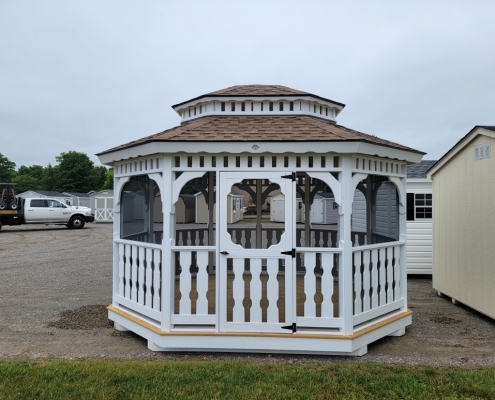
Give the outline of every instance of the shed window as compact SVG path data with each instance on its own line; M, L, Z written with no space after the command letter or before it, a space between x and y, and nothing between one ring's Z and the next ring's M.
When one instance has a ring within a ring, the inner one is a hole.
M410 221L421 219L432 219L432 194L407 193L407 220Z

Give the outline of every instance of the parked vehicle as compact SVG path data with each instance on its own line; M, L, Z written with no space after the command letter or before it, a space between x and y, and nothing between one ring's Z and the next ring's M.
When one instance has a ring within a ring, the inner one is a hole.
M94 215L91 214L91 209L87 207L72 206L61 203L59 200L47 198L26 198L16 197L14 191L13 184L4 184L0 201L0 229L5 225L40 224L66 225L70 229L82 229L86 223L94 222Z

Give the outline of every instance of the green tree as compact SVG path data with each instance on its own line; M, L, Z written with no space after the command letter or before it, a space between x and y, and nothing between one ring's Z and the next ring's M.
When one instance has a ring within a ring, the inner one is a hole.
M14 188L17 195L18 194L31 190L37 190L41 189L40 185L41 185L40 181L34 177L26 174L21 174L23 175L17 175L13 178L13 182L17 184Z
M58 185L59 179L59 166L53 166L49 163L48 166L44 168L43 173L41 181L41 190L53 191L58 190L59 184Z
M108 170L105 166L95 166L94 169L94 185L92 189L93 190L98 190L103 188L105 183Z
M43 177L44 167L43 167L39 165L33 165L28 167L23 165L17 170L17 175L28 175L33 177L41 181L42 177Z
M114 170L115 169L111 168L107 170L106 175L105 181L103 186L102 189L112 189L113 191L114 183Z
M18 170L14 177L13 177L12 181L17 184L15 188L16 193L21 193L30 190L38 190L42 189L42 182L44 170L42 166L37 165L29 166L29 167L22 165Z
M70 151L66 153L64 152L55 158L58 163L58 176L57 189L58 191L75 192L88 192L95 189L95 181L94 164L85 153Z
M0 182L5 183L11 183L16 171L15 170L16 164L0 153Z

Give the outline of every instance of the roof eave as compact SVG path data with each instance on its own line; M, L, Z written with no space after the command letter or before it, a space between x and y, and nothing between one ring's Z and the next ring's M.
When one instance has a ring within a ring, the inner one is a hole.
M338 102L316 95L309 93L300 93L298 94L280 94L276 95L272 94L260 94L246 95L242 95L214 94L216 95L209 94L205 94L183 102L171 106L177 112L176 108L189 103L203 99L210 98L212 101L216 98L266 98L275 97L290 98L307 97L311 97L325 101L333 104L341 108L340 110L344 108L345 104Z
M491 127L476 125L451 148L427 171L427 175L428 179L432 179L433 175L437 172L451 159L466 146L477 136L477 131L480 129L486 130L485 135L490 136L495 138L495 131L494 127Z
M215 154L224 153L237 154L246 153L259 154L260 152L293 153L335 152L343 154L362 154L405 161L409 164L419 163L426 153L413 149L402 149L386 144L379 144L363 139L356 139L325 141L299 141L295 140L263 141L257 140L228 141L207 141L199 142L179 140L167 141L150 140L116 150L110 150L96 154L102 164L111 166L116 162L131 158L143 157L156 154L170 154L182 152L195 153L208 153ZM261 150L255 150L250 146L246 146L246 143L258 143ZM189 144L192 148L186 148L184 144Z

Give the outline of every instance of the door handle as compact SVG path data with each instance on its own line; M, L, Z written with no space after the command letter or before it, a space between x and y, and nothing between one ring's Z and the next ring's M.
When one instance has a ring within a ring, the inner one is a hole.
M223 251L219 253L223 255L227 255L230 254L226 251Z

